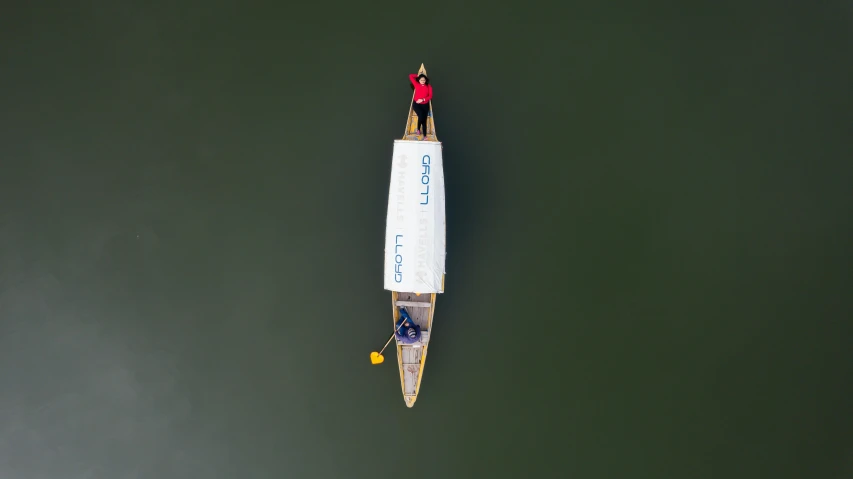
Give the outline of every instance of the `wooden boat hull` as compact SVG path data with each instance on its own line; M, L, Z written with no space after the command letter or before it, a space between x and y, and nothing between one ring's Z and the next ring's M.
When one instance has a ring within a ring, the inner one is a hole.
M437 294L444 291L444 253L443 249L446 230L444 219L443 171L441 175L439 202L441 222L440 228L440 244L442 248L440 252L440 277L434 276L433 284L440 281L440 288L434 285L432 291L423 293L402 291L392 289L392 327L395 327L400 318L399 307L405 307L412 320L420 326L422 337L417 344L407 344L397 341L396 348L402 393L407 407L413 407L420 391L429 343L432 337ZM405 131L402 140L424 142L430 144L439 143L437 155L439 160L441 149L436 133L431 100L426 136L417 136L417 116L412 105L414 98L414 93L410 105ZM425 66L422 64L417 74L426 74ZM393 199L389 196L389 215L391 214L390 203ZM438 160L436 167L441 168L441 162ZM386 256L386 263L390 260Z
M400 318L398 306L405 306L410 317L421 327L422 335L421 341L414 345L397 342L396 346L402 393L406 404L409 408L413 407L420 391L430 337L433 331L433 319L437 294L433 293L417 296L413 293L404 293L392 292L393 324L396 325ZM413 306L412 303L424 303L418 306Z

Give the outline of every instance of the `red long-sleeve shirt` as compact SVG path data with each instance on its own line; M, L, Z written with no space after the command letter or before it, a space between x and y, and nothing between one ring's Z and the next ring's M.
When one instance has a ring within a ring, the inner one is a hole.
M418 75L416 74L410 74L409 77L412 84L414 85L415 89L414 101L416 102L420 99L426 103L430 101L432 97L432 89L431 85L421 85L417 79Z

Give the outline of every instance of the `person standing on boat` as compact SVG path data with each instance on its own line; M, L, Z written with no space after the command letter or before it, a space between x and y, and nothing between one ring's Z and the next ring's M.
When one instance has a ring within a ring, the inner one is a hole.
M418 117L418 135L422 134L426 139L427 131L427 119L430 109L430 102L433 92L427 76L423 74L410 74L409 78L415 89L414 99L412 106Z
M403 343L408 344L416 343L421 337L420 327L412 320L405 309L401 307L400 310L400 319L395 326L395 336L397 340Z

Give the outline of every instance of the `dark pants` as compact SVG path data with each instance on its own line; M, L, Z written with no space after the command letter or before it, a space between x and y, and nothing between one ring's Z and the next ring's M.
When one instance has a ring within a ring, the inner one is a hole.
M427 118L429 114L429 102L419 104L414 102L413 103L413 108L418 117L418 129L421 130L422 134L425 135L427 134Z

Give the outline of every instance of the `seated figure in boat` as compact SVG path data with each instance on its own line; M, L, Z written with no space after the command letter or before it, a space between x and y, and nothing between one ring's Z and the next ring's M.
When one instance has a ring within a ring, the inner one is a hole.
M401 307L400 310L400 319L395 326L395 335L397 340L403 343L408 344L416 343L420 340L421 334L420 328L410 317L405 309Z

